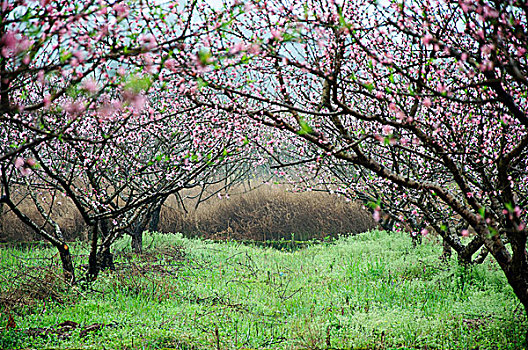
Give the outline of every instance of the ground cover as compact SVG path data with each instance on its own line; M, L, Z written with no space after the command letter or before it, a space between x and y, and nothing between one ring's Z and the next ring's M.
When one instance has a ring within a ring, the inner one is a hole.
M281 250L232 242L219 243L195 239L186 239L179 235L147 234L145 253L140 256L130 253L128 240L124 239L116 244L117 271L105 271L93 285L82 285L69 289L60 281L61 271L54 249L43 247L0 248L0 275L1 319L0 348L129 349L356 349L520 349L527 324L520 305L496 264L491 260L471 268L460 268L455 261L442 262L438 259L442 249L434 237L426 238L423 244L413 248L411 240L403 234L374 231L328 243L316 244L298 249L285 248ZM75 264L84 264L87 259L83 252L83 243L77 243L71 248L82 254L75 259Z

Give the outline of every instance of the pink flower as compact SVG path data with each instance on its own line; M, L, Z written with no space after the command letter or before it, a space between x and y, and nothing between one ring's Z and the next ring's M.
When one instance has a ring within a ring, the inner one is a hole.
M66 103L62 106L65 112L69 115L71 119L75 119L81 114L84 112L84 105L81 103L76 101L72 101L74 102Z
M36 164L36 163L35 159L31 158L30 158L26 159L26 160L25 164L30 167L34 167Z
M282 41L282 31L280 30L276 30L272 29L271 32L272 37L277 41Z
M114 12L115 11L118 18L118 19L122 19L127 17L129 13L129 7L124 4L120 3L116 3L113 7Z
M373 219L377 222L381 221L380 220L380 212L379 210L375 210L373 214Z
M255 44L255 43L249 46L247 50L249 54L259 54L261 52L261 48L259 44Z
M15 161L15 168L20 171L21 175L24 176L30 175L32 172L31 167L33 167L36 165L36 161L34 159L30 158L26 160L20 157L18 157Z
M91 78L84 81L82 86L84 90L85 90L88 92L93 94L93 93L97 92L98 88L97 83Z
M49 95L45 95L47 96L44 96L43 100L44 106L45 108L49 108L49 107L51 104L51 96Z
M142 47L150 51L150 50L154 49L157 45L157 44L156 40L154 36L150 34L146 34L148 35L140 35L139 39L139 43L140 41Z
M142 111L147 100L144 94L140 93L135 93L134 91L130 90L125 90L123 94L124 99L130 103L130 105L136 114L140 113Z
M244 50L245 48L245 46L243 42L237 42L229 49L229 53L233 55L234 55Z
M421 233L422 236L426 236L429 232L425 227L424 229L422 229L420 233Z
M171 58L172 59L167 59L165 62L165 67L171 71L175 71L176 64L176 60Z
M431 43L433 40L433 36L429 33L428 33L422 38L422 42L427 45Z
M25 162L25 160L23 158L19 157L17 158L16 159L14 165L16 169L20 169L24 166Z
M384 133L385 134L387 135L392 134L392 130L393 130L391 126L387 125L384 125L382 129Z
M3 45L1 52L2 56L6 57L12 57L17 55L22 52L27 51L31 45L31 43L26 37L18 35L14 32L9 30L1 37L0 41Z
M32 172L33 171L29 168L24 167L20 169L19 169L21 174L23 175L21 176L27 176L31 174Z
M461 231L461 235L464 237L468 237L469 235L469 231L466 229L465 229Z
M430 98L425 98L423 101L423 105L428 108L430 108L432 105L432 100L431 102Z

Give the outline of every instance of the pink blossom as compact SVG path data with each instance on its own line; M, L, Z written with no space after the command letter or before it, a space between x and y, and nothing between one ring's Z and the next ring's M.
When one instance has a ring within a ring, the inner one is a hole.
M49 95L45 95L47 96L44 96L43 100L44 106L45 108L49 108L49 107L51 104L51 96Z
M139 40L140 43L142 47L150 51L150 50L154 49L157 45L157 44L156 40L154 36L150 34L146 34L148 35L140 35Z
M19 170L22 175L23 176L27 176L31 174L32 172L31 168L22 167L22 168L19 169Z
M259 54L261 52L261 48L259 44L253 43L255 44L252 44L248 47L247 52L251 54Z
M123 94L124 99L129 102L131 106L135 113L139 113L142 111L147 100L143 93L136 93L131 90L125 90Z
M127 17L129 13L129 9L127 5L118 2L113 6L113 10L115 11L118 18L121 19L125 18Z
M18 35L14 32L9 30L1 37L0 41L3 45L1 52L4 57L12 57L17 55L22 52L27 51L31 45L31 43L26 37Z
M176 67L176 60L171 58L172 59L167 59L165 62L165 68L169 69L169 70L174 72Z
M388 135L392 134L393 129L392 127L388 125L384 125L382 129L384 133L384 134Z
M425 227L424 229L422 229L420 233L421 233L422 236L426 236L429 232Z
M1 41L7 49L12 50L14 50L16 47L17 43L17 39L15 33L12 31L7 31L3 36L1 40Z
M14 165L16 169L20 169L24 166L25 162L25 160L23 158L19 157L17 158L16 159Z
M277 41L282 41L282 34L283 34L281 30L278 30L272 29L271 32L272 37Z
M422 42L427 45L431 43L433 40L433 36L429 33L428 33L422 38Z
M75 119L81 114L84 112L84 105L81 103L77 101L72 101L74 102L68 102L64 104L62 106L65 112L69 115L71 119Z
M33 167L36 165L36 161L34 159L30 158L26 160L25 161L22 157L18 157L15 161L15 168L20 171L21 175L24 176L30 175L32 172L31 167Z
M245 48L245 46L243 42L237 42L229 49L229 53L233 55L234 55L244 50Z
M84 90L85 90L88 92L93 94L93 93L97 92L98 88L97 83L91 78L84 81L82 86Z
M423 105L428 108L430 108L432 106L432 102L430 98L425 98L423 101Z
M469 235L469 231L466 229L465 229L461 231L461 235L464 237L468 237Z

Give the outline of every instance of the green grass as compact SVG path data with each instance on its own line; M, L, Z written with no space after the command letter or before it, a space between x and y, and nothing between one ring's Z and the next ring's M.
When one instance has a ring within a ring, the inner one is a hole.
M496 264L488 260L482 265L466 269L459 267L454 259L447 264L439 261L441 247L434 239L414 248L407 235L377 231L338 240L332 244L314 245L294 252L244 245L235 242L219 243L185 239L178 235L147 235L145 245L151 245L143 256L130 255L126 238L116 244L118 271L103 273L90 289L63 290L57 281L60 301L39 300L27 306L14 308L13 313L19 331L34 327L51 327L68 319L83 325L102 323L112 325L82 338L77 330L66 340L52 335L46 338L33 338L14 331L0 333L0 345L23 348L150 349L170 348L183 349L239 349L520 349L527 325L519 303ZM4 295L25 284L15 282L25 279L14 271L39 269L48 273L60 270L53 249L40 248L0 249L1 291ZM71 248L73 252L86 254L86 248L80 243ZM0 325L5 326L8 317L3 314ZM87 257L78 257L75 262L82 263Z

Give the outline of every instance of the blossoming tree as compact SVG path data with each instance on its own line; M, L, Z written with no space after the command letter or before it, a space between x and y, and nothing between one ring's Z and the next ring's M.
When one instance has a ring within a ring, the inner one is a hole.
M72 201L86 223L93 228L88 278L94 278L100 266L111 263L110 246L124 230L145 220L150 210L170 195L182 189L204 184L206 179L231 176L233 167L219 169L247 143L225 120L222 111L206 112L185 102L185 96L199 88L197 80L185 81L165 78L182 69L200 70L193 48L200 40L203 27L193 22L193 16L201 10L195 1L165 6L147 3L57 1L17 1L2 3L1 54L1 105L0 148L2 204L6 204L21 220L58 249L67 279L74 283L75 273L71 253L59 226L53 216L53 207L59 205L63 195ZM37 222L17 204L24 198L31 199L41 220ZM140 248L140 236L136 236L136 248Z
M319 1L297 2L271 0L264 2L236 2L226 7L234 17L229 26L219 27L203 48L201 56L206 67L200 75L203 96L195 95L195 105L230 111L256 126L275 128L281 136L284 149L295 149L296 161L281 164L320 164L348 166L350 192L360 193L372 186L383 192L382 198L400 209L400 217L406 221L421 216L467 263L482 246L497 261L514 291L528 313L528 267L526 215L528 192L528 132L527 5L517 1L430 1L426 0L382 2L370 1ZM476 232L468 239L459 239L469 235L469 226Z

